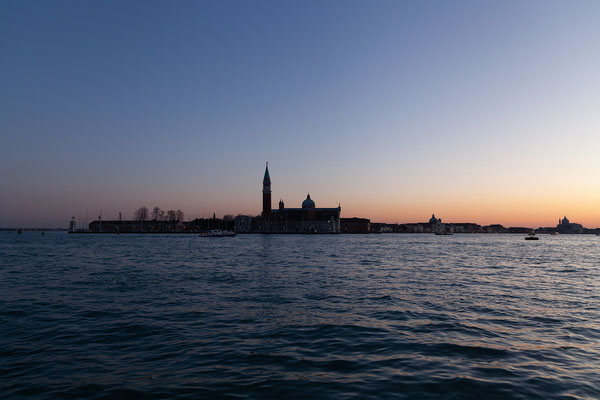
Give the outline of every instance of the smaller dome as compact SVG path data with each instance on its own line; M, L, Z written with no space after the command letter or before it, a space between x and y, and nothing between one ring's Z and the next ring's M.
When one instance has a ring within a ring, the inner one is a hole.
M315 202L311 199L310 194L308 194L306 199L302 202L302 208L315 208Z

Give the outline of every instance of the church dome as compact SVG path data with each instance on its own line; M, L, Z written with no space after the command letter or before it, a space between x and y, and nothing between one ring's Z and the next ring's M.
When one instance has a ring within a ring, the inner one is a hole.
M439 221L435 218L435 216L433 213L432 216L429 221L430 224L435 224Z
M302 202L302 208L315 208L315 202L311 199L310 194L308 194L306 199Z
M562 221L562 224L565 225L570 223L570 222L567 218L566 216L565 216Z

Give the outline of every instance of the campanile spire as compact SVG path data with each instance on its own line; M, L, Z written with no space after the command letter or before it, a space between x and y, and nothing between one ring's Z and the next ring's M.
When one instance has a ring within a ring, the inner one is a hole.
M271 181L268 167L268 163L267 161L263 182L263 193L271 193L271 191L270 187Z
M267 218L271 212L271 181L268 166L268 162L267 162L264 176L263 181L263 218Z

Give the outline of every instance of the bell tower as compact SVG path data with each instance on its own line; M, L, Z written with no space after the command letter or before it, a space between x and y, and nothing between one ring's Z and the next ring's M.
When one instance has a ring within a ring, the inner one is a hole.
M263 219L267 219L270 215L271 211L271 181L268 168L268 163L267 161L263 182L263 191L262 189L263 197L263 209L262 211Z

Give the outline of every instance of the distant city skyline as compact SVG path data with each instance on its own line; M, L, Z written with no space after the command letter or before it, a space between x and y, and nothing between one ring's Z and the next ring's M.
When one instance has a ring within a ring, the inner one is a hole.
M78 216L73 215L71 219L75 218L76 227L85 227L92 221L101 219L104 220L134 220L138 219L132 215L137 211L137 207L131 214L120 211L114 212L105 212L101 209L96 213L91 213L87 210ZM264 181L263 183L262 206L263 210L258 212L253 211L249 212L236 212L230 211L219 215L215 212L204 214L185 214L185 220L192 220L198 218L207 218L214 217L221 218L225 215L243 215L256 216L260 217L264 212ZM444 223L476 223L480 225L487 225L498 224L508 226L525 226L533 228L542 227L552 227L556 224L550 223L543 225L511 224L501 223L497 221L493 222L483 222L466 217L462 219L444 219ZM385 218L374 219L363 215L358 218L368 218L375 222L392 223L401 224L428 223L429 219L423 216L418 216L413 220L397 220L393 221ZM62 220L55 225L40 225L38 220L36 225L19 225L19 227L35 228L44 227L63 227ZM562 217L557 218L558 224L569 223L566 214ZM265 178L270 175L267 162L267 168L265 172ZM139 204L150 209L159 205L149 206L146 204ZM301 204L287 203L293 207L299 207ZM278 202L282 202L285 196L281 195ZM358 217L356 215L347 215L345 217ZM13 228L18 227L6 225L1 227L8 227ZM432 212L431 218L435 218L435 212ZM588 228L596 228L596 226L585 226ZM245 209L252 209L256 207L250 206ZM441 215L438 213L437 218L441 219Z
M564 216L587 227L600 227L599 151L600 147L600 28L597 23L600 3L592 1L420 2L360 1L302 2L150 2L4 1L0 6L0 127L0 227L67 227L71 217L107 218L130 217L139 206L184 210L186 218L261 213L260 183L265 161L270 163L274 203L283 197L289 207L302 203L308 191L317 204L341 204L343 217L364 217L376 222L424 222L434 213L445 221L532 227L553 226Z

